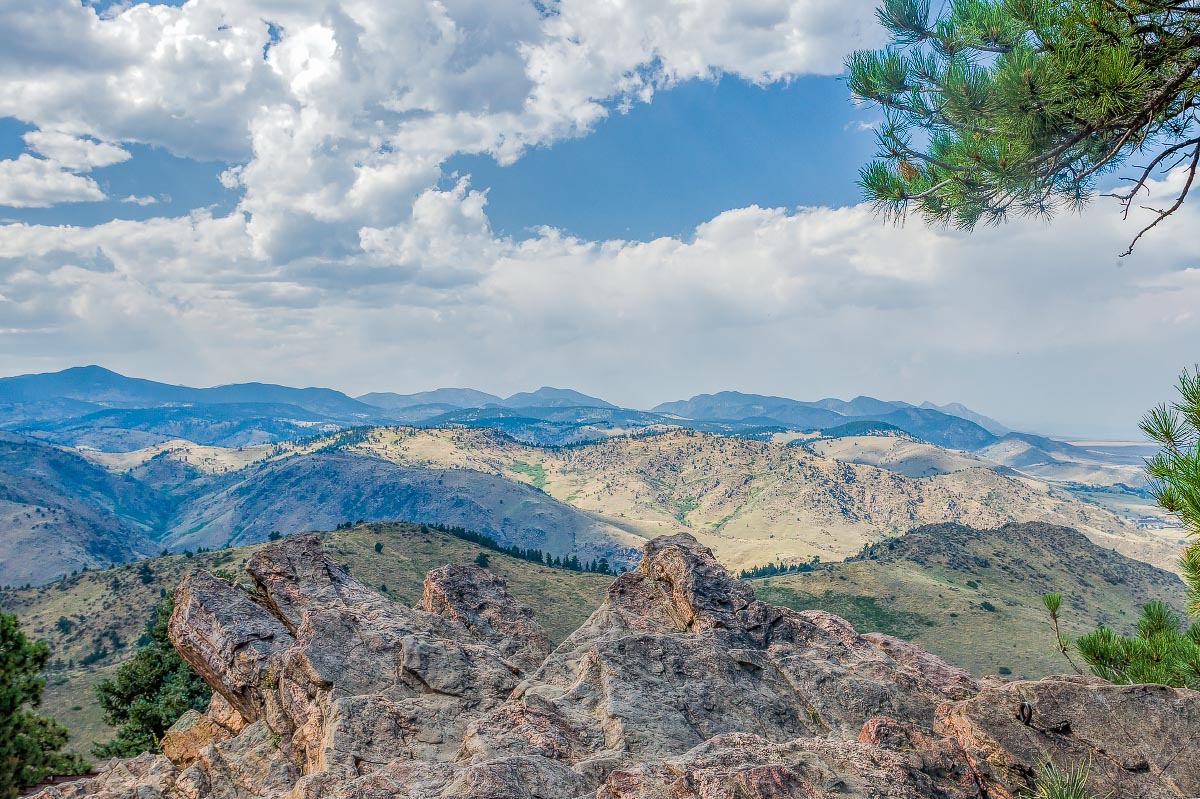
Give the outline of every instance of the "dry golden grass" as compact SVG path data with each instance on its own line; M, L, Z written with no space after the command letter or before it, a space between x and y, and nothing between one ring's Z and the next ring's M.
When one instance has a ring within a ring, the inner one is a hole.
M1171 567L1174 560L1130 522L1050 484L1028 477L1001 474L982 466L917 478L873 465L853 463L807 451L804 447L675 429L652 436L612 439L582 446L556 449L527 446L491 430L467 428L431 429L380 426L346 441L345 451L374 455L405 466L471 469L528 483L628 534L620 543L635 547L639 540L689 530L733 569L778 560L840 560L858 551L863 545L925 523L954 522L989 528L1011 521L1041 521L1072 526L1135 557ZM292 445L274 445L270 459L314 451L340 441L336 436Z

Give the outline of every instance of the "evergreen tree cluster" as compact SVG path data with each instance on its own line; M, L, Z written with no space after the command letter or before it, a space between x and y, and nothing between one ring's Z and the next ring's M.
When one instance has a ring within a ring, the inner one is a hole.
M820 556L814 556L811 560L806 562L786 564L781 560L778 564L772 563L759 566L754 566L741 570L738 574L739 579L750 579L776 576L793 573L809 573L820 566Z
M422 530L435 530L477 545L489 550L553 568L615 576L618 572L613 568L607 559L603 557L589 561L581 561L574 553L566 557L552 555L540 549L532 548L523 548L516 545L502 545L490 536L458 526L451 526L443 524L422 524Z
M211 689L180 656L169 640L167 628L174 602L168 598L158 604L137 652L117 669L114 675L97 686L96 693L106 721L117 728L116 739L93 748L93 755L103 758L135 756L144 751L159 751L159 743L164 733L189 709L205 711L211 697Z

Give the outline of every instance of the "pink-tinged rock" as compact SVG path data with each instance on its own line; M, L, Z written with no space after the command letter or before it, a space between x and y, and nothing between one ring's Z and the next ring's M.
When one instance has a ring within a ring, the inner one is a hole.
M95 778L43 790L41 799L578 799L1014 799L1030 789L1035 768L1047 756L1064 769L1090 763L1094 795L1170 799L1200 796L1200 759L1188 755L1200 732L1200 693L1152 686L1115 686L1093 678L1053 678L1037 682L984 683L910 643L878 634L860 635L844 619L819 611L797 612L759 602L694 539L682 534L651 541L638 568L614 581L602 606L552 654L531 613L509 596L502 581L481 569L451 566L430 572L418 607L404 608L365 588L325 555L316 536L298 536L265 547L250 560L255 595L203 573L191 574L179 587L169 633L180 652L217 691L208 713L185 715L162 742L167 755L112 762ZM1023 702L1033 711L1030 725L1017 716Z

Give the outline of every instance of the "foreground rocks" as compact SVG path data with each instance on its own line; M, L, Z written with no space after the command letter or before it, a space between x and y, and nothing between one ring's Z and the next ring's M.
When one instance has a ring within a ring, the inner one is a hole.
M476 567L449 566L430 572L420 604L406 609L368 590L322 552L317 536L292 537L259 551L246 567L257 587L253 595L203 572L190 575L178 588L170 630L175 646L217 692L207 713L183 716L163 741L163 754L112 762L94 779L44 790L44 799L87 796L140 799L572 799L732 799L874 797L893 799L1012 799L1029 789L1035 768L1046 757L1065 769L1090 763L1094 794L1178 799L1200 795L1200 760L1186 750L1200 733L1200 693L1153 686L1114 686L1098 679L1075 677L986 685L910 643L882 635L858 635L843 619L818 611L797 612L761 603L692 538L681 534L649 542L639 568L616 579L603 606L554 652L530 612L509 596L502 580Z

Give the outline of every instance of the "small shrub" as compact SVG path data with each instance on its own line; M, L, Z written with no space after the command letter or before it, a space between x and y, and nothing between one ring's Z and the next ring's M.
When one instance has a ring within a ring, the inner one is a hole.
M1048 760L1039 766L1035 780L1035 787L1033 793L1023 795L1022 799L1096 799L1087 789L1086 785L1090 770L1090 764L1082 764L1078 768L1063 770Z
M986 600L980 603L980 607L985 611L990 612L996 612L997 608L990 602Z

